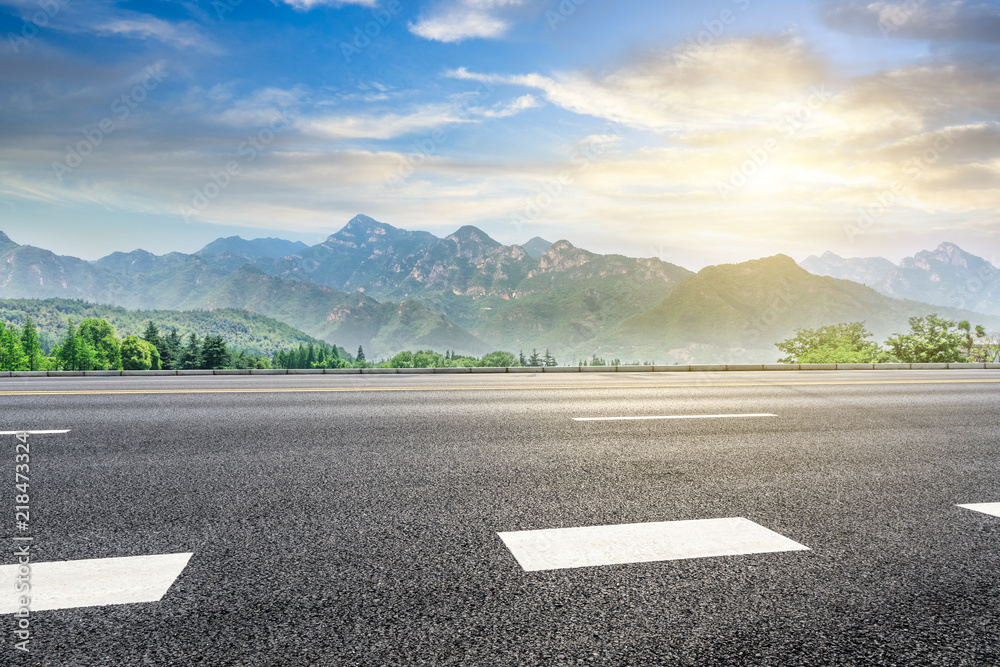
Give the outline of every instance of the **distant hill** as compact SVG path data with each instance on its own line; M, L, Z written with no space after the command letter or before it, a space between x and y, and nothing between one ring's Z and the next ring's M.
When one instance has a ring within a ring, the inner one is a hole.
M262 238L247 240L237 236L232 236L218 239L210 243L196 253L201 256L230 255L251 259L264 257L279 258L299 252L310 246L300 241L291 241L275 238Z
M308 335L352 349L362 344L370 357L385 357L404 349L430 348L479 355L498 348L515 352L548 349L562 362L598 355L632 361L776 360L773 344L792 334L793 329L863 319L879 337L907 329L907 317L938 311L948 317L959 303L999 314L992 265L947 243L895 266L882 258L844 259L829 253L802 262L813 271L832 273L871 283L881 294L856 282L812 275L783 255L741 264L709 267L697 274L660 259L593 253L562 239L552 244L537 238L522 245L504 245L474 226L464 225L446 237L398 228L361 214L314 246L272 239L221 238L194 254L154 255L143 250L111 254L92 263L17 244L0 233L0 297L75 298L133 308L168 310L246 310L282 321ZM992 327L989 318L962 310L961 317Z
M146 260L129 263L116 262L118 280L136 285L133 292L161 307L207 307L201 300L184 298L185 293L203 294L202 283L210 284L249 265L272 277L318 285L342 293L359 293L383 303L416 302L488 344L491 349L551 348L554 352L567 351L612 326L657 304L691 271L657 259L637 259L616 255L602 255L582 250L565 241L552 244L537 238L528 243L544 251L533 257L524 247L503 245L478 228L466 225L442 239L426 232L403 230L359 214L323 242L282 257L243 258L230 254L189 256L181 265L166 256L160 264ZM327 335L306 310L263 309L259 304L214 300L281 318L313 335ZM474 340L462 338L447 326L430 325L430 319L418 317L432 334L422 335L418 339L433 342L433 336L444 335L435 347L472 350ZM385 339L359 323L355 330L369 331L373 341ZM135 272L149 266L145 274Z
M533 257L520 245L505 246L474 226L465 226L443 239L423 232L408 232L359 214L321 244L288 258L256 261L254 265L269 274L309 281L343 291L360 291L382 301L416 300L499 349L545 348L564 351L593 337L596 333L654 305L692 272L658 259L640 259L586 252L563 240L551 245L539 256Z
M825 276L849 280L870 286L875 284L897 266L887 259L879 257L855 258L843 258L827 250L822 256L811 256L800 263L801 267L816 275Z
M809 257L801 263L802 267L813 273L852 280L867 285L888 296L917 300L946 307L965 308L979 312L1000 315L1000 270L988 261L963 250L953 243L942 243L934 250L923 251L902 260L898 266L883 258L861 258L845 259L827 251L820 257Z
M142 250L112 254L92 263L33 247L16 244L4 235L0 242L0 297L35 298L68 297L136 309L181 310L242 309L281 320L313 337L356 350L361 344L371 357L392 355L403 349L426 347L455 350L461 353L482 354L490 347L437 313L416 302L381 302L362 294L350 295L304 281L268 276L249 264L249 259L228 253L187 255L179 253L157 256ZM217 248L235 247L225 239Z
M1000 317L988 318L973 312L890 298L858 283L808 273L787 256L778 256L737 264L708 267L684 281L662 302L645 313L629 319L600 339L600 351L625 350L622 354L630 358L652 358L666 362L689 360L716 361L745 359L754 363L774 362L780 356L773 344L792 336L796 328L811 328L843 322L864 321L880 343L891 333L909 331L908 317L937 313L946 318L965 319L993 327L1000 325Z
M277 350L321 341L274 319L243 311L227 309L212 311L132 310L120 307L92 304L74 300L58 299L35 300L31 299L1 299L0 304L0 321L22 326L27 316L31 316L42 334L42 341L48 349L66 334L68 318L78 324L83 319L90 317L102 318L112 323L120 337L142 334L148 322L152 321L164 332L175 327L183 336L194 332L200 337L207 335L221 335L231 348L271 356Z
M551 247L552 243L537 236L522 244L521 246L530 257L535 258L539 258L543 254Z
M115 275L79 258L58 255L48 250L26 245L18 245L0 231L0 298L77 298L108 303L113 302L115 295L129 289L129 283Z

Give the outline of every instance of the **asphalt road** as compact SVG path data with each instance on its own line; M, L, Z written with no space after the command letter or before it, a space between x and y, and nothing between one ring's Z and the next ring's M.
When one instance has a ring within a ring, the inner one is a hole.
M0 379L0 430L71 429L69 435L31 437L31 502L36 562L193 552L187 566L159 602L33 612L30 654L14 650L14 617L0 618L0 664L83 665L770 665L1000 665L1000 518L962 508L958 504L1000 502L1000 371L445 376L338 376ZM810 550L525 572L498 536L499 532L744 516ZM2 564L13 564L15 439L0 441L0 496L8 504ZM580 417L714 415L772 413L774 418L573 421Z

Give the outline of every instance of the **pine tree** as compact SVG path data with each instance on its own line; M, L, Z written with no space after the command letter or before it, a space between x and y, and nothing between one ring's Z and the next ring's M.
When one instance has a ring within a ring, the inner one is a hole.
M45 362L39 345L37 328L30 316L27 316L25 323L22 330L21 341L23 352L27 359L28 370L31 371L43 370Z
M528 362L525 357L522 350L519 354L519 358L520 366L524 367L528 366Z
M361 362L365 362L366 360L365 353L364 355L363 347L359 345L358 351L356 357L356 361Z
M201 345L196 333L193 332L189 334L187 343L183 350L181 357L181 368L186 369L198 369L202 368L202 362Z
M543 361L539 355L537 349L533 349L532 353L528 360L528 366L534 367L538 367L543 365Z
M153 322L149 321L147 326L142 336L142 339L149 343L159 350L162 348L163 344L161 339L159 330Z
M25 370L27 366L21 343L21 336L16 327L12 326L7 326L2 322L0 322L0 370Z
M76 334L75 326L72 319L68 319L68 324L67 333L56 357L60 367L66 370L79 370L78 349L80 341Z
M177 369L181 366L180 359L182 352L182 340L176 328L172 328L170 332L161 338L161 345L158 349L160 354L161 362L161 368L169 370L173 370Z
M223 368L229 364L229 355L224 340L221 335L210 336L206 334L201 347L201 367L208 369L219 369Z
M544 365L548 367L552 367L557 366L557 362L553 355L552 356L548 348L546 348L544 359Z

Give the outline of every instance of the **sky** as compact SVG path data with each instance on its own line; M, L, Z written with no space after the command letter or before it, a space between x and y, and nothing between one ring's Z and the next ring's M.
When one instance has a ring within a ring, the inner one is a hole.
M646 0L210 0L119 2L108 0L0 0L0 228L15 241L93 260L114 251L192 252L219 236L276 237L319 243L359 212L394 226L446 236L465 224L476 225L503 243L563 239L596 252L658 257L689 268L785 253L799 260L829 250L844 256L883 256L896 260L947 240L1000 264L1000 3L922 0L891 2L716 0L695 3Z

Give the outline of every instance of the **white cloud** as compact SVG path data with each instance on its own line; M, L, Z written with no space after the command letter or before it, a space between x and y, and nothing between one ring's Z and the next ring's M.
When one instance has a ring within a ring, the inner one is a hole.
M331 139L367 139L386 140L413 133L425 131L453 123L465 121L455 115L447 105L433 105L408 114L387 113L378 115L372 114L332 116L321 118L302 119L299 124L302 130L308 134Z
M417 108L407 113L393 113L346 115L333 115L303 119L299 123L300 128L309 135L332 139L366 139L385 140L453 125L471 123L484 119L496 119L507 118L541 105L531 94L487 107L469 103L472 96L457 96L452 104L432 104Z
M316 7L328 5L336 6L348 4L354 4L369 7L374 7L378 5L378 0L278 0L281 2L301 11L308 11Z
M683 46L661 53L649 54L630 65L603 75L588 71L577 71L545 76L536 73L510 76L474 73L462 68L449 72L451 77L493 84L510 84L541 90L550 102L569 111L605 119L638 128L660 131L688 131L694 126L737 125L755 117L770 114L775 105L797 100L805 90L826 80L825 64L799 40L787 37L720 41L704 46Z
M506 104L502 103L496 105L492 108L481 112L482 117L487 118L506 118L517 114L523 111L542 106L533 96L528 94L517 98Z
M528 0L450 0L410 25L411 32L424 39L449 43L457 43L467 39L482 38L492 39L504 36L512 25L510 18L511 11L527 4Z
M212 51L216 50L209 40L192 23L171 23L155 17L138 15L134 18L124 18L109 21L105 23L93 26L93 30L99 34L107 35L111 34L130 38L145 39L153 39L179 48Z

